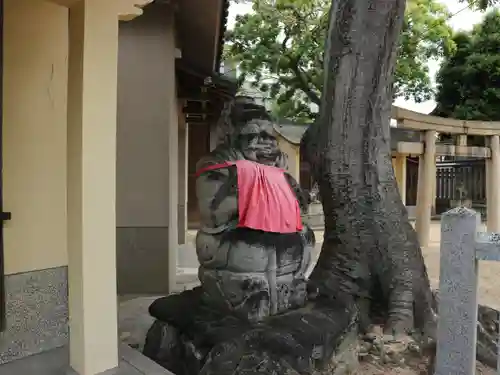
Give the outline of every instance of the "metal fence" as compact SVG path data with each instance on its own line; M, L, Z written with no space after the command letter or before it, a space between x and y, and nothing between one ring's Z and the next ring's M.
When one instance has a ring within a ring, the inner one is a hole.
M485 159L468 159L466 160L460 160L449 162L437 162L436 169L436 198L443 200L462 200L466 199L478 202L486 201L486 186L485 163Z
M439 295L439 315L437 335L436 375L475 375L477 335L478 307L478 261L482 260L491 261L500 261L500 233L480 233L480 214L470 209L460 207L449 211L441 216L440 268Z

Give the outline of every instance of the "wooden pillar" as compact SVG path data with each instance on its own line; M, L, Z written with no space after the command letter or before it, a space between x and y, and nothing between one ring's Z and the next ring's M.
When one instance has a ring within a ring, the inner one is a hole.
M487 184L486 188L487 192L487 227L489 232L500 232L500 144L498 134L490 137L491 158L486 160L486 178Z
M69 21L68 98L68 170L67 177L68 243L68 267L70 330L70 365L80 375L94 375L118 367L117 314L116 268L116 228L115 195L117 81L118 15L115 3L98 0L80 0L70 8Z
M418 179L416 218L416 224L415 228L417 233L420 244L423 247L428 246L430 239L430 229L433 200L435 200L434 192L436 183L436 131L432 130L425 131L424 142L425 148L424 153L420 158L419 174Z

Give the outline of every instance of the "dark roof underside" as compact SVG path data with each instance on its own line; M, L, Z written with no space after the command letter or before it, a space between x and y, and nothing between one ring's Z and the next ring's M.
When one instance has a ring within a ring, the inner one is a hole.
M223 51L224 49L225 37L227 26L228 16L229 12L230 0L223 0L223 5L221 11L222 12L221 17L221 22L219 26L220 28L218 45L218 49L216 59L216 71L219 73L222 60Z
M206 72L197 67L185 63L181 61L176 61L176 68L179 82L179 89L183 91L182 95L189 99L189 94L197 94L204 86L208 91L227 98L228 99L232 99L236 93L238 87L237 86L236 82L216 72Z

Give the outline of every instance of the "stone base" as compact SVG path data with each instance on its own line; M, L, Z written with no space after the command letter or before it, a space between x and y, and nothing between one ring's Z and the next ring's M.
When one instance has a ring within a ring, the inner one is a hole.
M0 336L0 364L6 363L66 345L68 341L68 302L67 267L57 267L55 268L39 270L5 276L5 287L6 299L5 303L6 317L5 327Z
M179 295L166 297L155 301L150 308L150 313L157 319L148 332L144 349L144 354L165 368L178 375L255 374L295 375L302 374L334 374L338 375L347 374L357 367L357 313L354 306L333 305L331 301L317 300L302 308L268 318L264 322L251 324L230 316L223 316L201 304L195 291L188 291Z

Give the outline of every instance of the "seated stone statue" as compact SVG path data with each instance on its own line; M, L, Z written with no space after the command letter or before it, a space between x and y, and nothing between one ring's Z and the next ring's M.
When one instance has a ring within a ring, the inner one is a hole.
M244 101L235 103L236 109L232 119L234 128L230 141L222 144L198 163L198 173L196 190L201 216L201 226L196 239L196 249L200 264L199 277L202 285L204 301L215 308L251 321L259 321L266 317L305 305L306 299L306 281L305 274L311 262L311 251L314 245L314 232L301 222L301 207L306 211L307 199L292 176L285 172L286 156L279 150L270 120L265 118L268 114L261 108Z
M293 178L286 171L286 156L279 150L271 121L265 109L246 98L238 98L228 105L221 120L222 141L216 149L198 163L196 190L201 216L201 227L196 238L196 249L199 262L200 287L158 299L150 307L149 312L156 320L147 335L144 347L144 354L177 375L244 374L266 374L287 375L331 373L332 359L347 336L356 341L356 308L341 301L317 301L308 304L306 272L311 262L311 252L315 241L313 231L301 221L301 213L307 210L308 199Z

